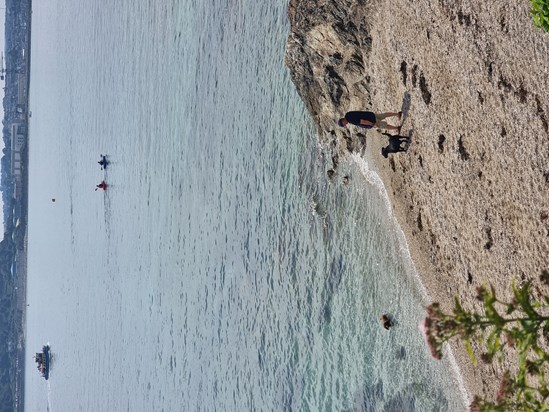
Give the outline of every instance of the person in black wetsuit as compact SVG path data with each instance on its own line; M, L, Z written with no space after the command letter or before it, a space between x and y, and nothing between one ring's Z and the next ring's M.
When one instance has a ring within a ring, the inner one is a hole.
M339 119L338 124L340 127L344 127L349 123L359 127L368 129L374 127L387 130L398 130L400 133L400 126L395 126L387 124L388 123L383 120L388 117L396 117L401 118L402 112L390 112L377 114L373 112L365 111L351 111L346 113L343 118Z
M106 168L108 162L105 155L100 154L101 160L97 163L100 164L101 168L102 169Z

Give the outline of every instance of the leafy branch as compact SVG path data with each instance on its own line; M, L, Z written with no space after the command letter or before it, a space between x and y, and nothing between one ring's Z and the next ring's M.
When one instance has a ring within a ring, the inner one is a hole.
M532 9L530 11L534 25L543 29L549 33L549 0L530 0L532 5Z
M424 334L432 355L437 359L441 359L443 345L456 336L463 341L472 361L476 366L477 362L470 342L480 343L484 350L480 357L483 362L492 363L495 359L501 362L510 352L516 353L518 370L514 376L509 370L504 373L495 402L476 397L471 405L471 411L506 411L513 410L524 411L549 412L549 391L547 379L549 372L549 354L545 350L542 339L549 339L549 297L545 296L541 301L532 300L531 292L531 283L528 282L520 287L513 284L513 297L511 301L506 301L497 297L495 288L482 286L477 289L477 299L483 303L483 312L465 310L457 297L454 302L453 312L448 314L443 311L438 303L434 303L427 308L427 315L422 326ZM549 272L543 271L542 281L549 283Z

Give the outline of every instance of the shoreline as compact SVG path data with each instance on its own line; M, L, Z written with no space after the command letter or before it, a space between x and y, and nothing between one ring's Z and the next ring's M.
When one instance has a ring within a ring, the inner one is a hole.
M419 0L415 2L379 0L366 5L355 0L343 0L336 5L325 0L290 0L288 12L291 27L286 54L286 62L297 90L316 124L319 138L336 174L338 161L349 154L362 156L382 181L389 199L391 211L404 235L413 264L429 296L446 310L451 310L456 295L465 308L480 308L476 298L476 287L494 283L500 296L510 297L512 281L532 282L535 298L549 294L549 289L538 279L543 269L549 269L549 77L544 74L549 66L549 35L532 25L527 3L516 0L504 5L466 1L456 5ZM381 157L380 150L387 140L373 129L366 131L353 127L338 128L335 121L349 110L404 111L402 135L413 138L408 152ZM513 359L499 364L473 366L463 345L455 339L451 346L469 394L493 400L504 370L513 367ZM477 357L483 348L472 346Z
M409 241L410 237L403 228L395 210L395 203L390 194L381 175L380 165L371 156L372 153L368 153L368 159L355 154L351 156L353 161L359 165L361 172L367 183L377 188L381 197L383 198L387 213L389 214L393 221L393 226L397 236L402 257L407 261L407 265L421 294L424 306L426 306L436 300L430 294L424 283L424 276L422 276L416 265ZM466 380L454 354L454 349L450 346L446 346L444 353L453 370L453 375L452 379L456 382L460 396L463 400L465 405L469 405L472 400L471 394L467 387ZM373 174L374 178L372 179L368 174ZM377 180L375 183L371 180Z

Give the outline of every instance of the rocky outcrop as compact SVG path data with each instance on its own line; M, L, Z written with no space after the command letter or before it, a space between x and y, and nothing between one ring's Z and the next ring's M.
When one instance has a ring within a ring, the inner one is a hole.
M326 0L316 1L291 0L288 9L291 30L288 40L285 61L298 92L316 123L321 142L338 150L361 150L364 146L363 135L354 137L346 130L337 130L337 119L341 117L350 105L350 95L361 95L366 106L371 105L369 77L366 73L365 66L372 48L372 41L367 23L363 21L359 22L352 18L352 12L358 7L366 7L359 1L330 1Z

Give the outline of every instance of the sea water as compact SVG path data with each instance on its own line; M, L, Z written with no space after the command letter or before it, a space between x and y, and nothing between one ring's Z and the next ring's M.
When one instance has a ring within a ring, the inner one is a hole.
M33 3L31 80L29 248L26 379L25 408L31 411L458 411L465 408L458 377L448 361L432 361L418 329L428 298L417 280L402 235L389 212L383 187L361 159L345 159L333 183L326 179L327 162L323 159L312 123L282 61L289 27L286 15L287 1L197 0L152 1L46 0ZM49 341L53 355L49 382L45 382L34 369L33 354ZM395 326L387 332L378 319L386 311L395 317ZM100 154L107 154L110 163L104 172L97 163ZM93 190L104 179L108 191ZM343 173L351 176L347 185L342 184Z

